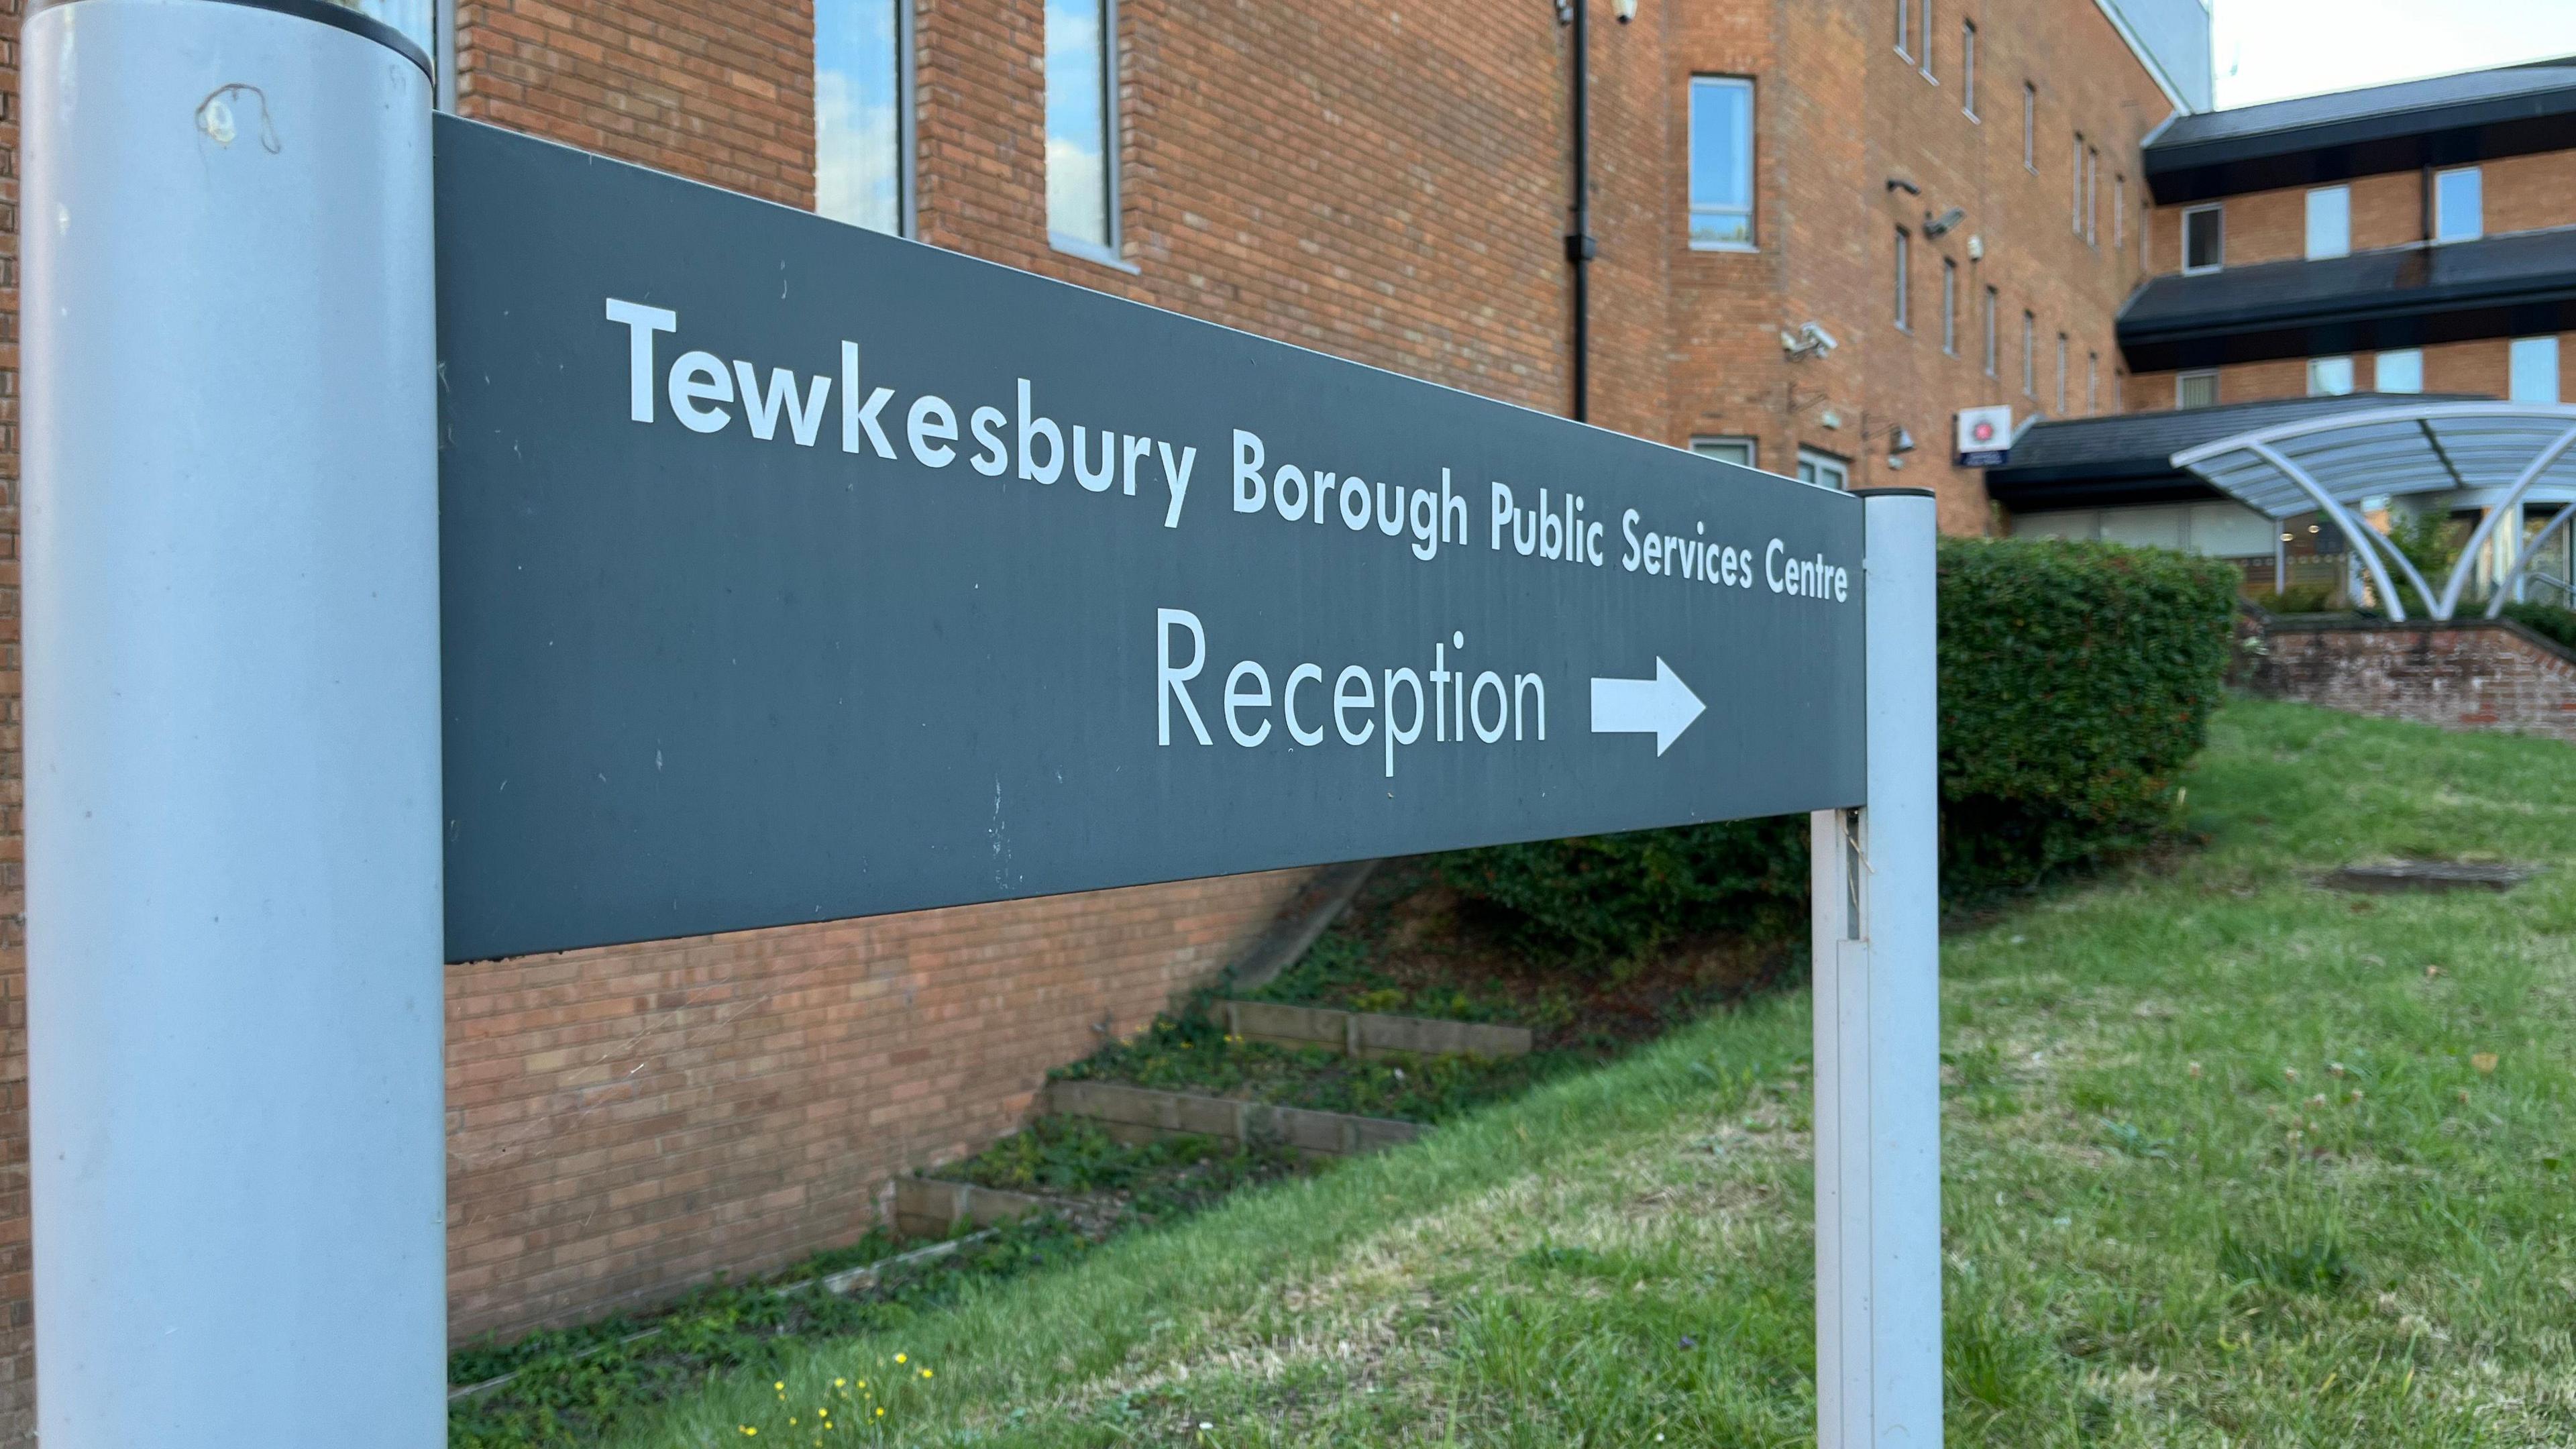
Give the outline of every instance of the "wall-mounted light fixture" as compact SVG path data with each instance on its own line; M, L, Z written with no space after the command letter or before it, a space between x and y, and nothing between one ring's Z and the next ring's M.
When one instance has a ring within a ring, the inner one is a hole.
M1901 190L1911 195L1919 197L1922 193L1920 186L1913 182L1902 177L1890 176L1885 183L1887 191L1892 192Z

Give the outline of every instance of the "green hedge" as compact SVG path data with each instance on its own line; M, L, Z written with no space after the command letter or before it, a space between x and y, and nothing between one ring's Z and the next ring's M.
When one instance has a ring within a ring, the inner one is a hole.
M2521 623L2557 643L2570 648L2576 648L2576 612L2564 607L2538 602L2507 603L2501 611L2503 616Z
M2159 550L2051 541L1944 540L1939 552L1939 665L1944 896L1976 896L2145 843L2172 818L2179 772L2202 747L2232 649L2237 573L2230 565ZM1596 961L1634 955L1672 937L1718 926L1785 928L1803 913L1807 879L1805 818L1789 817L1464 851L1441 858L1440 873L1456 890L1505 910L1536 946Z

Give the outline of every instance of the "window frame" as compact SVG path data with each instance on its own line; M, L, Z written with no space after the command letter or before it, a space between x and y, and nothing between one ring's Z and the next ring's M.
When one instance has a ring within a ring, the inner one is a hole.
M1944 256L1942 264L1942 349L1945 355L1957 356L1957 301L1959 270L1956 261Z
M1934 67L1934 48L1935 0L1919 0L1920 8L1921 50L1919 74L1928 82L1939 84Z
M2423 348L2380 349L2373 356L2372 392L2406 395L2420 394L2424 389L2423 374ZM2413 383L2409 387L2393 389L2386 385L2382 373L2390 358L2410 358L2414 374Z
M2207 275L2224 269L2225 232L2223 203L2213 202L2184 207L2179 216L2178 225L2181 275ZM2217 229L2215 244L2215 259L2207 264L2192 264L2191 231L2193 218L2202 215L2214 216Z
M2070 369L2070 338L2066 332L2058 332L2056 338L2055 405L2057 417L2071 416L2069 405Z
M2306 188L2303 201L2303 259L2314 261L2351 256L2351 188L2348 182ZM2318 201L2325 196L2341 196L2340 242L2336 250L2321 251L2318 247Z
M1896 54L1910 62L1915 59L1911 49L1913 20L1912 0L1896 0L1896 37L1894 47Z
M1723 457L1710 448L1741 445L1744 455L1740 465L1750 468L1759 468L1759 439L1750 435L1724 434L1696 434L1689 439L1689 450L1697 456L1716 458L1720 461L1735 462L1735 459Z
M2072 232L2080 237L2084 230L2083 214L2084 200L2084 158L2086 146L2084 134L2079 130L2073 132L2070 156L2070 215Z
M1686 248L1691 251L1748 253L1759 251L1758 202L1758 90L1754 78L1716 73L1693 73L1687 78L1685 130ZM1745 236L1741 241L1713 240L1704 242L1696 236L1696 221L1704 209L1711 215L1731 216L1737 213L1728 208L1713 205L1704 208L1690 192L1690 148L1698 99L1704 84L1711 89L1740 89L1744 97L1743 171L1747 192L1741 211Z
M2126 242L2126 178L2124 173L2115 172L2114 185L2114 252L2124 249Z
M1962 109L1965 116L1974 123L1981 123L1982 119L1977 109L1977 27L1973 19L1963 19L1961 24L1962 40Z
M2483 165L2469 165L2434 169L2432 177L2432 242L2436 245L2453 245L2485 238L2483 195ZM2464 234L2449 234L2446 224L2446 209L2443 204L2442 182L2447 178L2466 175L2475 179L2477 212L2474 229Z
M2351 354L2330 354L2311 357L2306 360L2306 397L2349 396L2358 390L2358 372L2355 356ZM2331 390L2320 386L2320 368L2330 368L2340 363L2343 373L2343 386L2340 391Z
M2022 335L2024 356L2023 385L2025 396L2037 401L2036 385L2038 378L2037 343L2038 336L2035 312L2025 309L2022 315L2023 321Z
M913 240L918 234L918 176L916 28L915 0L885 0L895 8L896 92L898 165L897 230L890 234ZM817 98L819 103L821 59L819 25L814 59ZM816 128L817 169L820 165L820 121L818 113ZM820 210L819 185L815 213L837 221ZM442 11L451 7L455 0L441 0ZM867 229L862 222L843 222L849 224Z
M2037 106L2037 89L2035 83L2025 80L2023 87L2024 108L2023 131L2023 159L2025 167L2033 175L2039 174L2036 158Z
M2219 394L2219 368L2178 371L2175 375L2174 407L2178 410L2217 406ZM2209 384L2209 396L2207 402L2192 402L2185 397L2186 384L2203 380Z
M2097 351L2088 351L2085 391L2085 415L2091 416L2099 414L2100 357Z
M1983 374L1990 378L1997 377L1999 365L1999 293L1996 287L1989 285L1984 288L1983 301Z
M2098 175L2100 155L2098 145L2087 144L2084 158L2084 214L2082 231L2088 246L2098 246Z
M1907 228L1899 226L1895 228L1893 320L1898 330L1911 334L1910 303L1910 260L1911 234Z
M1798 481L1810 486L1830 487L1843 492L1850 492L1851 460L1802 444L1797 451ZM1824 482L1824 478L1828 472L1840 481L1833 483ZM1811 469L1818 476L1806 476Z
M1119 103L1123 51L1118 0L1096 0L1100 7L1102 93L1100 98L1103 162L1104 245L1055 229L1051 215L1048 220L1047 237L1051 250L1135 275L1142 269L1124 255L1122 148L1123 126ZM1054 0L1042 0L1040 36L1042 61L1045 51L1044 10Z

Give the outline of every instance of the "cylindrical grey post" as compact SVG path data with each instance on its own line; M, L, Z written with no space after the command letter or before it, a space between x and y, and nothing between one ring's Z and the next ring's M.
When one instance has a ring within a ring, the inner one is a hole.
M1932 1449L1943 1441L1939 1141L1936 502L1928 493L1889 490L1865 498L1867 804L1859 810L1818 812L1812 817L1813 883L1817 1315L1819 1443L1827 1449Z
M443 1443L444 1237L439 691L429 78L412 59L347 23L216 0L70 0L25 23L25 647L31 1146L39 1432L46 1449L223 1449Z

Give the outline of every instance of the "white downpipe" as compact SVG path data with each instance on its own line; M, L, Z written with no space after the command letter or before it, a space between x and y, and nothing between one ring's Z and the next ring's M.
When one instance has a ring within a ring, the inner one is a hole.
M1811 817L1814 977L1818 1440L1823 1449L1933 1449L1942 1443L1939 1071L1935 503L1927 494L1882 492L1866 496L1866 807L1816 813Z
M2469 577L2474 573L2479 555L2498 525L2509 514L2519 518L2518 505L2547 469L2556 463L2576 442L2576 428L2571 428L2545 447L2523 471L2503 497L2488 508L2463 549L2434 613L2438 619L2450 620ZM2506 594L2505 582L2500 578L2497 593L2500 599Z
M31 1171L38 1431L45 1449L260 1449L351 1444L426 1449L444 1444L445 1283L438 586L429 78L415 62L340 20L216 0L69 0L25 21L25 724Z

